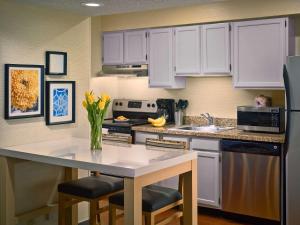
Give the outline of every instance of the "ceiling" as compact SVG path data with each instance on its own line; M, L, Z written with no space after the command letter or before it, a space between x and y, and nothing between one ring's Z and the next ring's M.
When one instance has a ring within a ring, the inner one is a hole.
M39 5L56 9L66 10L88 16L106 15L120 13L140 11L155 9L174 7L196 4L201 4L217 2L226 1L228 0L14 0L17 2L24 4L32 4ZM85 7L80 4L83 2L94 2L101 3L105 4L101 7L93 8L95 7Z

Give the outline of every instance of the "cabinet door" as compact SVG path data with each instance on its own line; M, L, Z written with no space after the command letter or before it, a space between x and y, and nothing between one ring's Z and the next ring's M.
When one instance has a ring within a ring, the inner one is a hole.
M200 74L200 26L187 26L185 27L181 27L175 28L174 35L175 33L175 57L176 75L195 74Z
M147 34L146 30L141 30L139 31L126 31L124 34L124 63L127 64L146 64L147 62Z
M190 138L186 137L184 137L176 135L163 135L163 140L177 141L182 142L186 142L187 146L191 145L190 144Z
M149 86L152 87L177 88L184 88L185 84L184 80L180 79L174 77L173 56L173 32L172 28L163 28L161 29L152 29L149 33L149 54L150 58L149 65Z
M251 21L233 23L234 41L234 87L251 88L276 88L283 87L283 66L285 62L287 54L286 51L287 42L286 33L286 18L280 18L276 19L271 19Z
M220 154L215 152L198 151L198 203L202 205L219 208L220 206L220 177L219 173L220 169L220 165L219 158Z
M203 73L230 73L230 38L229 23L221 23L217 24L202 25L202 55Z
M114 32L110 33L104 33L103 36L103 64L106 65L118 65L123 64L123 32Z

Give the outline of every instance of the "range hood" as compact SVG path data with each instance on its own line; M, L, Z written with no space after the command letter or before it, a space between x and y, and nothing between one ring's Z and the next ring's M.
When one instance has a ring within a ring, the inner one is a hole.
M148 65L144 64L142 65L104 65L102 66L102 70L100 73L101 76L116 76L120 75L123 76L123 75L128 76L136 76L140 77L144 76L148 76Z

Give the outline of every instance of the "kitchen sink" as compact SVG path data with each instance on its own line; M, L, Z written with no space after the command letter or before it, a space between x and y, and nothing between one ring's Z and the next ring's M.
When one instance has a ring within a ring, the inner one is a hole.
M235 128L233 127L224 127L212 125L208 125L210 126L184 126L175 128L171 128L171 130L189 131L204 132L210 133L214 133L228 130L233 129Z

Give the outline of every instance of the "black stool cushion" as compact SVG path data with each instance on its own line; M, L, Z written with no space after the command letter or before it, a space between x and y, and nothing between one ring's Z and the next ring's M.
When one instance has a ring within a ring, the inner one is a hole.
M101 175L99 176L92 176L79 179L59 184L58 187L58 192L87 198L92 199L100 197L116 191L122 190L123 188L123 179L109 176Z
M177 190L160 186L154 185L150 185L145 187L144 187L142 191L142 210L148 212L152 212L162 208L183 198L182 197L182 196ZM109 200L110 203L121 206L124 206L124 194L125 193L121 192L110 197Z

